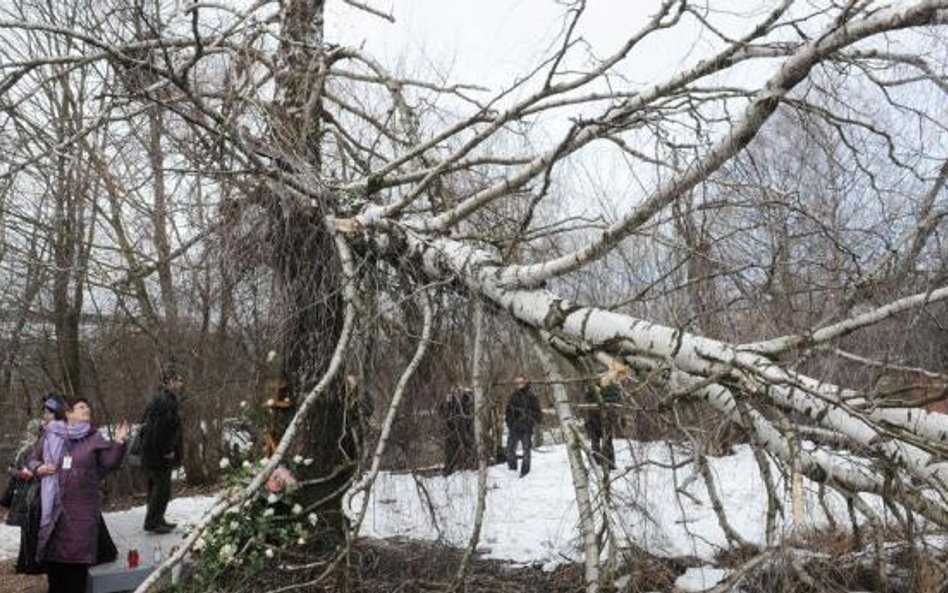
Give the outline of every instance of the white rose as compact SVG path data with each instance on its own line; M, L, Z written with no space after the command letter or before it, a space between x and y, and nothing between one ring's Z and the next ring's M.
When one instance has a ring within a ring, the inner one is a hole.
M301 538L298 538L297 543L299 545L305 545L306 541L307 540L303 537L299 537Z
M230 460L226 457L225 457L220 460L219 465L220 469L226 469L230 467Z
M221 548L220 553L221 557L225 560L231 559L236 552L236 547L231 544L226 544Z
M296 505L295 503L292 509L292 514L295 515L299 515L302 511L303 509L301 505L297 503Z
M261 467L266 465L269 461L269 458L265 457L259 460L259 464Z
M304 461L304 465L307 466L311 465L314 461L312 458L306 458Z
M274 509L272 508L268 508L264 511L263 516L266 517L270 517L274 515Z
M310 513L307 518L310 524L315 526L317 522L318 518L316 514L314 513Z
M303 462L303 458L301 455L297 454L298 455L294 456L293 461L295 464L299 464Z
M245 409L247 406L247 402L244 400L242 400L239 405L241 409Z
M267 558L272 558L274 557L274 553L272 549L271 548L267 548L264 553Z
M232 530L237 530L239 527L239 523L236 521L232 521L230 524L231 531Z
M277 494L273 493L270 493L267 498L267 502L270 504L274 504L279 501L279 498Z
M242 466L244 469L248 469L251 467L251 463L247 460L244 460Z

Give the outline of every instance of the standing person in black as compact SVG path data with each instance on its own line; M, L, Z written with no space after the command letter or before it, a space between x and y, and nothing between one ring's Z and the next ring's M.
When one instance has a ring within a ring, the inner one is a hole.
M455 384L448 393L445 400L439 405L439 411L445 422L444 457L443 474L448 475L458 469L467 469L474 466L472 405L473 401L471 394Z
M617 379L613 374L608 373L598 381L588 386L586 390L586 401L590 407L586 417L586 428L590 438L592 451L599 464L608 469L616 469L615 454L613 441L616 427L616 413L615 408L620 404L621 392Z
M28 463L48 424L55 420L65 420L66 403L62 397L54 393L47 393L43 398L42 418L30 420L26 438L19 446L12 469L14 473L13 482L14 487L10 494L9 506L10 510L6 521L8 525L19 526L21 530L20 547L15 568L17 574L42 574L45 568L36 560L36 550L40 519L40 489L39 477L28 467Z
M461 460L463 469L477 469L477 455L474 425L474 389L463 385L460 389L462 414L459 427L462 456Z
M518 443L520 442L523 452L520 476L524 476L530 471L532 434L534 427L541 420L541 412L537 398L530 389L528 381L522 376L518 376L515 380L516 388L510 398L505 411L505 421L508 432L506 455L509 469L517 470L517 461L516 452Z
M178 399L184 384L183 377L174 368L166 368L161 372L159 385L144 414L142 432L142 465L147 477L148 488L146 517L144 523L145 532L167 533L173 530L176 525L166 521L164 515L171 496L171 474L173 469L180 466L182 458L182 426L179 411Z

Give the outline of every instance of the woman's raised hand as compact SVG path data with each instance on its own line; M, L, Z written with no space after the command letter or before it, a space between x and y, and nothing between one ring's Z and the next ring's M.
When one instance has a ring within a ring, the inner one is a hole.
M126 442L129 436L130 429L128 421L122 421L116 430L115 441L122 443Z

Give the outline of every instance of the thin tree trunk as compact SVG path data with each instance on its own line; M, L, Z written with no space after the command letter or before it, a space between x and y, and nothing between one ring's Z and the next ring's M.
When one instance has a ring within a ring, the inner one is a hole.
M600 550L596 532L596 522L590 492L588 470L583 461L579 424L572 411L563 376L555 357L539 338L534 338L534 348L550 382L553 395L555 411L566 440L566 448L579 515L579 529L583 544L586 589L587 593L596 593L600 586Z
M164 170L164 156L162 148L163 119L160 105L154 105L148 112L149 135L148 154L153 176L152 184L154 201L152 209L152 219L156 257L156 264L162 303L164 308L166 344L173 344L177 327L178 313L177 301L175 296L171 265L171 250L168 235L168 225L169 221L167 197Z
M453 588L457 590L464 581L467 574L480 537L486 505L487 473L488 468L484 426L484 371L483 364L485 332L484 306L482 301L476 300L474 311L474 321L475 329L472 373L474 388L474 428L478 466L478 485L473 527L469 540L456 574Z

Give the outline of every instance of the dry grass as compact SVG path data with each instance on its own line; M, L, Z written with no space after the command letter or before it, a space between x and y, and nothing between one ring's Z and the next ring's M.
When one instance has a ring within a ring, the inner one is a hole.
M45 593L46 589L46 580L44 575L19 575L14 573L15 561L11 560L5 561L0 561L0 593Z

